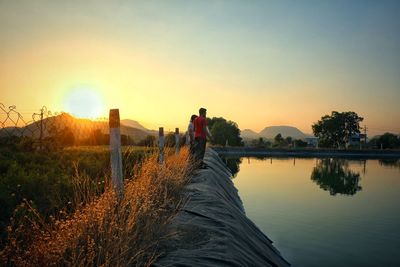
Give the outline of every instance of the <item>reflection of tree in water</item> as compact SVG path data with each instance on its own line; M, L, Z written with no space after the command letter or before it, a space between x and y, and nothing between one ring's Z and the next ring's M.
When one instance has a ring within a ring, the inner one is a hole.
M348 162L343 159L331 159L320 159L317 163L316 168L315 166L311 175L311 180L318 184L323 190L329 191L331 195L341 194L348 195L353 195L359 191L363 188L359 185L360 179L360 174L349 169Z
M400 170L400 159L381 159L380 161L379 159L379 164L383 166L393 167L394 168L399 168Z
M240 168L239 166L242 161L242 159L240 158L223 158L223 160L227 166L230 170L232 174L233 178L236 177L237 173L239 172Z

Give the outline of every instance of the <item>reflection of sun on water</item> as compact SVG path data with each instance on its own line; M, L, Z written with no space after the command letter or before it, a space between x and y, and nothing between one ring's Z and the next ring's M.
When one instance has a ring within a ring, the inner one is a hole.
M103 113L104 109L104 105L102 100L99 94L94 90L86 88L79 88L71 91L67 94L66 98L64 103L65 111L77 117L82 118L98 118Z

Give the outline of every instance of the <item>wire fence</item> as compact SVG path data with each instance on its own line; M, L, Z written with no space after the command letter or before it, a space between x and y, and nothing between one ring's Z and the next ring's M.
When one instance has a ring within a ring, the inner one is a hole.
M110 135L109 118L101 118L93 120L80 118L77 118L65 112L51 112L44 106L36 112L29 113L25 112L19 112L16 106L6 106L0 102L0 140L12 140L20 142L21 140L28 141L29 145L34 149L39 150L45 149L50 150L71 146L104 146L110 144ZM158 131L138 129L130 126L121 124L121 144L124 146L134 145L152 147L156 147L158 143L159 135ZM177 141L182 145L185 143L185 133L180 133L178 140L175 132L168 132L165 136L165 146L170 147L174 147Z
M76 118L65 112L59 112L53 113L44 106L39 110L30 116L24 116L17 110L16 106L11 106L7 107L0 102L0 138L24 138L32 140L36 147L42 148L48 146L92 145L105 145L109 143L109 139L108 132L109 128L108 123L108 118L104 118L93 120Z

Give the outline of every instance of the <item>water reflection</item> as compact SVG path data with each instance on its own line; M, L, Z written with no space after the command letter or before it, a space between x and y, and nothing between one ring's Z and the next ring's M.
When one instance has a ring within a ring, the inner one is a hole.
M383 159L379 160L379 162L380 165L389 167L398 168L400 169L400 159Z
M324 190L328 191L332 195L340 194L347 195L354 195L363 188L360 185L360 173L352 171L349 167L348 161L344 159L334 158L327 158L325 159L318 159L316 165L313 170L311 176L311 180L320 186Z
M285 258L294 266L342 266L344 262L349 266L400 266L400 258L396 256L400 246L400 211L400 169L392 166L398 166L399 160L359 159L355 158L339 159L304 158L265 158L261 160L244 157L240 167L240 171L233 181L243 203L248 217L273 240L275 245Z
M236 177L236 176L240 169L240 165L242 162L242 158L234 158L224 157L223 159L225 163L230 170L232 174L233 178Z

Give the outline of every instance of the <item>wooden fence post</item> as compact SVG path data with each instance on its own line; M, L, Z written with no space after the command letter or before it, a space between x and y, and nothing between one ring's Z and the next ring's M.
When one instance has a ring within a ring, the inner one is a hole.
M159 163L162 164L164 163L164 131L163 127L159 127Z
M113 186L116 192L119 199L123 198L123 179L122 164L121 141L120 126L120 122L119 109L110 109L109 118L110 142L111 169L112 181Z
M180 139L179 132L179 128L176 128L175 131L175 136L176 150L176 154L179 154L180 148Z

